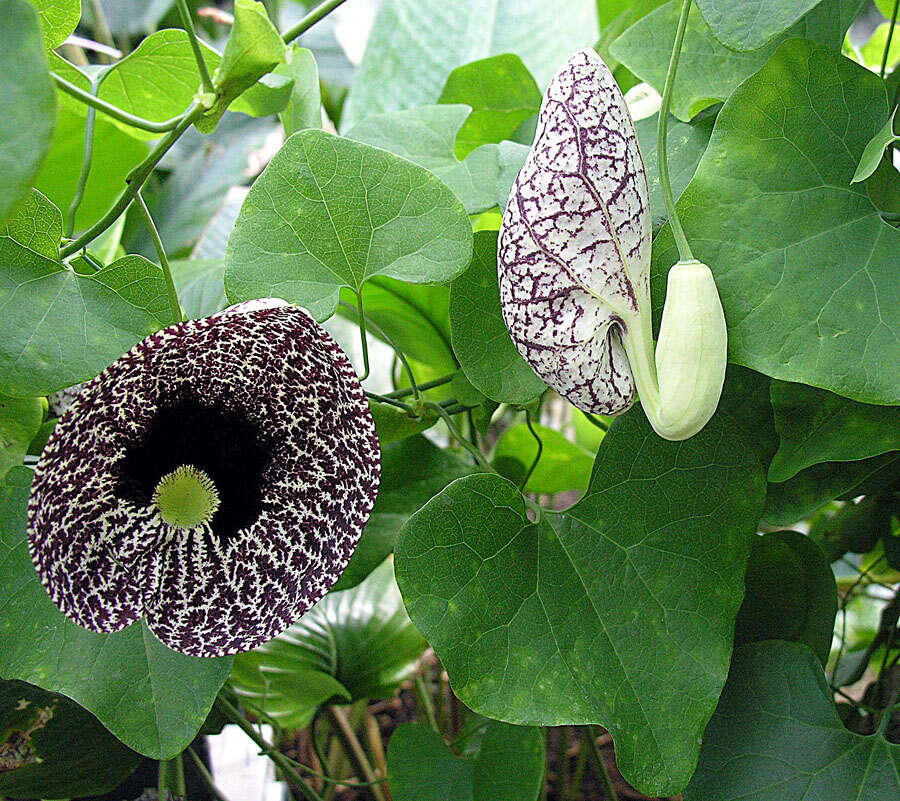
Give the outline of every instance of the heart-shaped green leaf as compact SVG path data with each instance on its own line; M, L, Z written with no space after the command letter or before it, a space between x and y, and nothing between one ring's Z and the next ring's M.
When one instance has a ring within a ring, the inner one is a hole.
M729 677L717 709L704 734L699 766L685 794L685 801L843 801L883 801L900 797L900 746L887 742L882 735L860 736L845 729L835 710L832 694L816 656L804 645L779 640L749 644L736 650Z
M20 681L0 681L0 791L4 796L54 798L67 798L105 793L113 789L134 770L141 759L139 755L116 740L92 715L64 696L48 692Z
M396 549L398 579L410 616L438 653L460 698L476 712L528 725L603 723L615 738L619 765L633 785L653 795L680 792L693 771L699 749L698 741L727 675L734 621L743 593L743 569L766 491L759 447L748 440L730 398L725 397L719 414L696 437L676 444L655 437L640 409L618 418L602 442L587 495L566 513L545 513L534 524L515 485L493 474L460 478L423 507L405 526Z
M391 736L388 754L388 766L391 795L397 801L508 801L535 801L543 780L544 764L544 744L540 729L513 726L492 720L487 725L475 757L460 758L449 749L439 735L425 725L413 723L401 726Z
M70 697L96 716L104 726L126 745L141 753L163 760L180 753L192 740L205 719L215 697L230 672L232 658L204 659L177 654L159 642L141 621L115 634L99 634L83 629L67 619L52 602L40 582L29 555L26 533L26 511L32 472L21 466L10 471L0 483L0 638L4 645L0 652L0 675L5 679L18 679Z
M320 321L332 315L337 305L341 286L359 292L366 280L378 274L416 283L441 283L451 280L467 268L472 252L472 230L464 209L450 190L424 168L382 150L317 130L304 130L290 137L254 184L245 201L228 244L225 279L226 293L231 301L276 296L305 307Z
M59 46L77 28L81 15L81 0L30 0L31 5L35 7L39 16L45 46L47 50L52 50Z
M386 560L363 581L351 589L330 593L282 634L255 650L235 656L232 681L237 693L262 709L285 727L300 727L307 725L321 704L335 697L349 701L390 696L412 673L426 644L407 616L395 580L392 560Z
M714 35L725 46L736 51L751 51L756 50L787 29L822 0L697 0L698 7Z

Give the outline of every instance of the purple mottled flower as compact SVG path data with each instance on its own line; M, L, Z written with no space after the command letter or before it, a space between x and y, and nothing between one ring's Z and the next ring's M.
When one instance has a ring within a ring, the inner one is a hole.
M501 227L498 255L498 273L503 316L517 349L544 381L578 407L591 412L614 414L628 409L636 398L635 384L624 339L649 338L649 282L651 226L646 175L634 128L620 90L607 67L595 52L589 49L574 54L552 79L542 103L534 145L514 183Z
M59 421L37 465L28 513L30 552L45 588L59 608L77 624L98 632L115 632L145 616L149 627L168 647L195 656L216 656L248 650L282 632L330 589L346 566L372 509L380 475L378 440L365 395L345 355L325 331L302 309L277 302L254 302L208 318L179 323L148 337L83 387L73 405Z

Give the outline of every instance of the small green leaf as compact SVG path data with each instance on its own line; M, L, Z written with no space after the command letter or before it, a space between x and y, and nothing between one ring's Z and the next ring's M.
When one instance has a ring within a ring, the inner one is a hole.
M52 142L56 118L56 93L48 72L38 13L26 0L0 0L0 17L4 34L0 38L0 95L3 99L3 111L0 117L0 223L4 222L32 185Z
M523 490L530 492L553 494L573 490L585 490L588 486L595 455L569 440L559 432L541 425L534 425L543 443L541 458ZM523 467L522 476L532 463L537 453L537 444L526 424L518 424L506 430L497 443L493 456L493 460L514 459Z
M265 5L257 0L235 0L234 22L220 63L213 74L213 82L217 92L216 104L197 124L197 129L208 134L214 129L225 110L233 100L247 90L261 78L286 60L286 48L277 30L268 17Z
M801 471L787 481L769 484L763 517L769 524L779 526L790 526L836 498L846 495L854 496L864 494L863 490L855 491L865 482L876 481L880 478L886 479L889 484L896 480L900 461L900 453L893 452L867 459L845 462L829 462L818 464Z
M780 444L769 469L769 482L780 482L789 479L810 466L824 462L850 461L864 459L900 449L900 407L863 404L814 387L773 380L770 390Z
M430 411L418 417L412 416L402 409L391 405L370 400L370 408L375 423L377 435L382 449L388 444L406 439L427 429L434 425L438 419L436 413Z
M42 194L33 188L25 196L13 214L0 227L0 237L9 237L37 255L55 260L59 255L59 245L63 230L61 211Z
M0 394L0 478L12 467L21 465L31 442L37 434L43 421L44 403L39 397L16 398Z
M482 145L467 155L464 161L460 161L455 151L458 134L463 129L470 114L470 107L461 105L429 106L371 116L349 129L345 135L349 138L385 149L424 167L439 177L457 196L471 215L495 206L497 200L497 185L500 175L498 146L493 144Z
M64 696L48 692L20 681L0 681L0 792L7 796L23 797L64 798L102 794L114 789L133 771L141 759L139 755L116 740L92 715Z
M735 51L750 51L758 49L789 28L811 9L819 4L822 0L697 0L697 4L713 34L722 44Z
M880 71L880 66L884 57L884 53L891 27L890 22L884 22L876 28L869 39L859 50L864 64L874 71ZM886 70L891 71L900 59L900 41L897 37L896 33L891 37L891 41L886 62ZM889 20L891 12L887 14Z
M897 111L896 107L890 117L884 125L872 138L864 149L857 168L850 183L857 183L865 180L871 176L878 167L887 148L896 142L900 141L900 135L894 133L894 121Z
M424 168L379 149L317 130L305 130L290 137L251 188L228 243L225 278L226 293L231 301L277 296L307 308L319 321L329 318L337 306L342 285L359 292L366 280L378 274L416 283L449 282L467 268L472 253L472 231L464 209L450 190Z
M391 554L399 532L408 519L429 500L456 479L474 473L475 469L450 452L440 449L422 436L415 436L386 446L382 450L381 484L374 508L358 545L346 569L335 586L336 591L357 585Z
M882 735L860 736L845 729L835 709L832 694L815 654L801 643L771 641L748 644L736 650L731 670L718 707L704 735L699 765L685 794L685 801L762 801L776 798L780 801L847 801L884 801L900 797L900 746L887 742Z
M539 396L547 387L518 353L511 339L501 314L497 270L497 232L482 231L475 234L472 263L467 271L453 282L450 291L450 317L453 349L468 380L488 397L499 402L525 404Z
M745 579L746 594L735 624L735 646L750 642L773 639L801 642L809 646L824 666L830 652L837 606L837 587L831 567L822 551L812 539L794 531L777 531L754 539Z
M27 549L26 512L32 472L23 466L10 471L0 483L0 638L4 645L0 652L0 675L8 679L18 679L70 697L93 714L117 738L132 749L160 760L180 753L189 744L205 720L214 699L229 673L232 657L213 659L192 658L170 650L157 640L142 621L114 634L99 634L83 629L67 619L55 606L40 583Z
M795 24L761 48L747 52L734 52L718 41L698 10L692 9L688 22L678 72L672 95L672 113L681 120L688 121L699 112L717 102L726 100L741 83L764 66L780 44L793 38L805 38L823 44L836 53L840 52L845 33L861 7L863 0L821 0ZM611 44L611 53L637 75L659 91L663 90L668 63L675 36L681 4L681 0L672 0L641 19ZM746 4L735 0L732 5Z
M345 124L349 126L377 113L434 103L452 70L476 60L503 53L517 53L542 87L572 52L597 40L596 0L556 0L552 3L507 3L500 0L474 0L464 3L448 3L444 0L386 0L380 7L343 114Z
M729 413L716 415L698 435L682 443L667 442L655 436L640 409L618 418L602 442L587 495L566 513L543 512L543 519L533 524L517 487L497 475L475 475L456 480L408 520L395 551L397 577L410 616L435 649L450 676L454 691L472 710L516 724L545 725L600 723L611 730L619 766L632 784L650 795L679 793L694 770L701 735L727 675L734 621L743 593L743 572L765 493L764 470L758 451Z
M81 17L81 0L29 0L31 5L35 7L39 16L45 47L48 51L54 49L64 42L75 30Z
M460 758L446 746L441 736L423 724L405 724L396 730L389 743L388 764L391 794L395 801L493 801L536 801L543 779L545 752L541 729L512 726L491 720L487 725L475 757Z
M848 552L857 553L867 553L875 547L880 537L891 537L891 515L889 507L882 499L875 496L867 496L856 502L839 503L831 504L814 515L809 530L809 538L819 546L829 562L834 562Z
M44 395L91 378L143 338L161 327L160 320L143 305L149 300L143 296L142 290L158 284L162 277L158 267L132 256L121 266L112 265L99 273L82 276L6 237L0 238L0 392L16 396ZM158 314L159 306L152 291L150 302Z
M282 634L252 651L236 655L231 681L239 695L249 699L285 727L302 727L308 725L319 706L335 696L350 701L388 697L411 676L426 644L407 616L394 576L392 560L386 560L361 583L351 589L331 592Z
M280 115L286 137L300 130L322 127L322 105L318 67L315 58L310 50L295 46L288 51L286 70L293 80L291 95L287 105Z
M465 104L473 109L456 136L455 153L462 160L479 146L512 138L519 125L537 114L540 108L542 96L536 82L519 56L507 53L472 62L457 68L451 72L437 102L444 104Z

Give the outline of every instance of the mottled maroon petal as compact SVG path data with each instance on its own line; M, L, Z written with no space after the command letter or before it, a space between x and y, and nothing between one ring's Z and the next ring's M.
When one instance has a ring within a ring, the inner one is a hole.
M29 510L30 547L36 567L51 597L72 620L95 631L116 631L144 614L152 631L169 647L196 656L216 656L250 649L281 632L328 591L346 566L372 509L380 472L378 443L368 404L350 363L328 334L298 307L264 304L176 325L150 336L85 386L70 411L60 420L38 465ZM266 446L257 516L232 533L216 524L185 531L164 525L151 504L123 498L123 470L174 393L232 419L246 420Z
M620 335L637 320L641 306L649 310L649 271L651 227L646 176L634 128L619 88L604 62L590 49L575 54L553 78L542 104L534 146L515 181L501 228L498 257L498 274L503 315L517 349L546 383L585 411L610 414L626 410L635 400L634 384Z

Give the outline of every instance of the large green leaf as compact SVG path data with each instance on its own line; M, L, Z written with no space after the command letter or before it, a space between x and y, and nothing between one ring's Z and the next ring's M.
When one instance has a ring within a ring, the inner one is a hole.
M470 214L478 213L496 205L500 172L500 150L496 144L483 144L460 161L455 152L457 138L470 116L470 107L465 105L447 105L443 106L426 106L371 116L349 129L345 135L349 138L382 148L419 164L438 176L456 195Z
M495 401L524 404L539 396L547 387L518 353L502 318L497 273L497 233L493 231L480 231L475 234L474 251L471 267L452 283L450 291L450 317L453 349L468 380L480 391Z
M466 104L473 109L457 135L455 150L457 156L462 159L481 145L511 139L520 125L537 114L541 105L542 95L532 75L517 55L507 53L472 62L457 68L450 74L439 98L439 104Z
M317 130L304 130L290 137L251 188L230 238L226 258L225 287L230 301L276 296L306 307L319 321L332 315L338 304L340 287L345 286L359 292L366 280L379 274L416 283L439 283L451 280L467 268L472 253L472 230L462 205L439 179L421 167L377 148Z
M54 798L66 798L104 793L116 787L137 766L141 757L109 734L94 717L67 698L18 681L0 681L0 791L4 796Z
M339 591L360 583L392 552L399 532L408 519L428 501L456 479L474 473L474 468L453 454L436 446L422 436L415 436L382 448L381 482L376 502L361 539L347 567L334 587Z
M769 480L775 482L785 481L810 466L824 462L849 461L863 459L900 449L900 407L863 404L823 390L801 384L773 381L770 390L776 425L780 438L780 445L769 469Z
M75 384L92 377L142 339L162 326L160 294L164 286L160 268L139 257L128 257L92 275L80 275L63 267L61 263L44 257L8 237L0 238L0 391L13 396L38 396Z
M128 135L98 114L95 123L92 167L85 189L85 193L76 217L76 232L84 229L105 213L125 186L127 173L148 155L148 150L145 144ZM60 106L56 131L51 148L35 183L35 187L61 209L68 209L79 179L83 157L86 119L66 106Z
M730 674L717 710L704 735L700 763L685 795L685 801L843 801L884 801L900 798L900 746L887 742L882 735L860 736L845 729L837 713L822 668L812 651L798 643L772 641L749 644L736 650Z
M204 721L216 695L229 674L232 657L209 659L190 657L172 651L157 640L142 621L114 634L98 634L79 627L59 611L42 587L29 555L26 533L26 510L32 473L21 466L10 471L0 483L0 635L0 678L18 679L70 697L93 714L121 741L142 754L161 759L173 757L189 744Z
M702 432L687 441L672 444L655 436L639 408L616 420L601 444L587 496L565 513L544 512L542 520L533 524L522 496L513 484L495 475L476 475L456 480L407 521L396 548L397 576L410 615L442 660L457 694L472 710L514 723L532 725L603 723L614 736L619 767L631 783L646 793L667 795L681 790L694 770L701 735L725 681L731 649L733 625L743 593L743 572L766 489L759 448L745 438L745 424L734 417L731 398Z
M17 398L0 394L0 478L13 466L21 465L31 442L40 428L43 420L44 406L42 400L36 397Z
M786 42L763 68L739 87L719 113L714 134L695 175L678 202L681 218L697 258L710 266L716 278L729 330L729 359L777 378L818 386L859 401L880 404L900 403L900 299L900 275L896 268L896 254L900 249L900 232L883 221L861 185L849 185L861 152L887 116L886 91L878 77L847 59L807 40ZM659 233L653 247L654 306L661 308L665 273L678 258L668 226Z
M806 535L791 531L778 531L754 538L745 578L746 594L735 625L735 645L772 639L795 641L809 645L824 666L830 651L837 608L837 588L831 567L820 547Z
M388 754L389 781L392 798L399 801L533 801L537 798L543 779L545 753L541 729L517 727L491 720L485 729L478 752L474 757L459 758L446 746L441 736L425 725L413 723L400 726L391 737Z
M762 48L748 52L734 52L718 42L698 10L691 10L672 98L672 114L686 121L702 110L718 101L725 101L741 82L763 66L781 43L795 37L807 38L828 46L837 54L840 50L846 31L858 12L863 0L823 0L793 26ZM612 54L640 77L661 92L663 88L681 6L680 0L672 0L641 19L611 45Z
M38 12L25 0L0 0L0 17L4 34L0 38L0 95L3 99L3 111L0 117L0 225L4 221L31 186L50 147L56 118L55 90L48 72Z
M710 139L715 121L715 114L703 114L689 124L670 116L668 131L668 153L670 177L673 195L677 200L693 176ZM635 128L644 160L648 183L650 204L654 233L662 226L668 216L659 176L657 146L658 113L635 122Z
M349 590L330 593L282 634L254 650L235 656L232 683L237 693L263 709L284 727L301 727L307 725L321 704L335 697L349 701L390 696L413 672L426 643L409 620L395 582L392 560L386 560L362 582Z
M488 56L507 52L518 54L541 85L545 85L553 74L574 51L595 41L597 34L595 0L558 0L554 3L532 2L503 2L499 0L471 0L465 3L448 3L444 0L385 0L378 14L344 111L344 124L350 125L375 113L418 106L436 101L447 78L454 68Z
M593 454L555 430L535 423L534 427L543 442L541 457L524 488L528 492L553 494L573 490L585 490L588 485L593 464ZM518 424L507 429L497 442L493 456L495 463L507 459L515 459L522 468L521 475L531 466L537 453L538 445L526 424Z
M697 0L697 5L716 38L728 48L738 51L749 51L758 49L789 28L822 0Z
M38 12L46 50L52 50L59 46L76 28L81 16L81 0L29 0Z
M845 462L829 462L813 465L784 482L769 483L764 514L765 520L772 525L787 526L792 525L837 497L860 495L864 491L854 491L866 482L875 481L881 486L893 484L900 475L900 454L892 452L867 459Z

